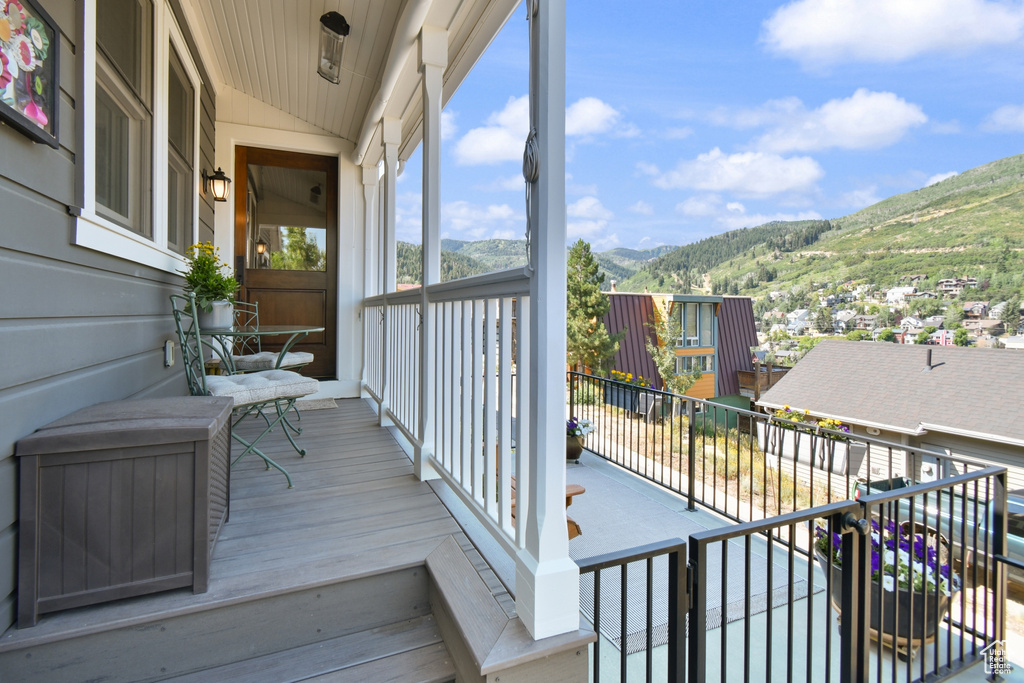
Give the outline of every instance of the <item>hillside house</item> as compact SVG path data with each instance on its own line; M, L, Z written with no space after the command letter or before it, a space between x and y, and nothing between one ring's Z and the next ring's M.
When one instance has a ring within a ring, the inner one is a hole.
M984 335L998 337L1006 332L1004 324L1002 321L994 319L982 319L980 320L964 320L963 325L973 336L982 336Z
M837 334L844 334L854 328L849 324L857 315L856 310L845 309L837 312L833 317L835 330Z
M1024 363L1009 363L999 350L861 343L827 339L808 352L785 377L763 395L758 405L771 410L787 405L808 410L815 416L840 420L858 434L864 434L902 445L908 454L905 471L914 477L936 464L927 458L913 458L914 447L943 451L987 463L1006 465L1010 472L1009 489L1024 488L1024 461L1021 456L1024 439L1024 405L1019 401L1003 401L996 406L989 399L993 396L1016 396L1024 379ZM989 410L963 409L967 406L990 406ZM870 473L875 479L884 474L880 471ZM935 471L934 477L951 474Z
M989 316L989 307L988 302L972 301L962 303L962 308L965 320L980 320Z
M16 442L56 419L103 401L186 396L187 390L168 298L182 289L183 252L193 243L211 241L243 284L238 299L260 303L261 323L323 327L299 348L316 356L309 370L325 398L365 397L412 455L413 496L430 492L424 480L440 478L463 498L517 568L515 616L506 622L529 644L518 664L544 657L570 680L586 680L587 658L574 655L593 635L580 631L578 567L568 558L564 490L565 315L564 2L541 2L521 25L530 35L530 113L537 170L530 174L531 267L439 285L441 111L519 5L518 0L376 0L278 4L245 0L34 0L52 22L47 61L54 92L38 96L30 119L0 126L0 173L5 219L1 238L4 344L20 358L0 382L4 412L0 432L0 567L18 566ZM458 337L467 351L484 336L468 333L486 314L502 340L487 351L507 386L513 365L510 325L512 299L530 306L517 322L518 390L477 403L493 425L485 445L503 458L488 505L475 501L435 438L434 428L469 434L469 427L451 414L436 416L433 407L474 381L444 373L463 361L435 339ZM399 293L395 283L398 169L419 149L422 157L422 265L425 287ZM270 270L260 255L280 244L279 225L308 224L307 238L323 246L324 261L307 272ZM108 651L81 645L82 657L135 658L138 678L150 678L151 660L111 623L93 623L86 631L112 633ZM255 618L223 636L250 654L277 635L275 624ZM427 579L416 596L384 578L360 600L379 610L390 598L427 601ZM0 571L0 632L15 621L15 572ZM402 561L421 577L454 578L423 570L431 549L421 540ZM316 581L325 563L299 557L288 581ZM512 462L519 476L518 525L510 520ZM292 608L294 632L319 633L303 620L308 611ZM231 180L223 201L214 197L211 177ZM447 643L457 655L460 625L448 621ZM14 638L0 641L0 656L18 657ZM511 448L512 400L519 409L515 452ZM348 620L350 603L335 603L335 622ZM475 664L462 655L454 657L461 676ZM193 648L167 639L162 647L179 653ZM367 562L391 557L382 551L364 554ZM348 23L330 17L332 9L343 11Z
M668 294L642 294L614 292L609 294L610 308L603 322L611 335L626 331L614 360L614 369L637 377L660 378L659 372L646 347L647 343L671 344L675 348L677 374L689 373L696 365L703 375L686 393L691 396L704 399L740 393L736 372L752 368L750 349L758 344L751 299L744 297L717 297ZM656 316L666 312L675 318L681 332L679 339L658 340L653 324Z
M885 298L887 305L901 306L906 303L906 297L917 293L917 288L914 286L904 286L900 287L895 287L886 291Z
M878 316L874 315L862 314L864 315L858 315L851 319L850 323L852 323L853 329L870 331L876 329Z
M970 277L968 278L948 278L939 280L936 284L936 291L942 295L950 298L954 298L960 295L964 289L977 287L977 282L976 278Z

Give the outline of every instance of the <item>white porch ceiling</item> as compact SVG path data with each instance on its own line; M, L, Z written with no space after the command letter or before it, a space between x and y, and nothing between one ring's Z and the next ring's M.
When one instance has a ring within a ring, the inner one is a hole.
M366 117L379 99L387 101L385 115L403 119L404 156L411 154L419 140L418 124L421 118L415 43L395 44L406 6L420 5L424 0L189 0L196 23L192 31L200 42L212 77L221 83L320 129L358 145L366 127ZM449 66L445 76L445 102L450 97L521 0L426 0L427 10L422 24L446 28L449 33ZM340 84L334 85L316 75L320 15L332 10L341 13L352 27L344 48ZM399 80L389 92L380 92L390 62L401 61ZM372 150L363 163L373 163L378 155Z

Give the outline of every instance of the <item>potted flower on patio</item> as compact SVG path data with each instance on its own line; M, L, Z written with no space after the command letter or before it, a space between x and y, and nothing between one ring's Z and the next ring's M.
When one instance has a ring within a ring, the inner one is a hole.
M566 421L566 450L567 460L571 460L577 463L583 449L585 436L594 431L593 422L587 419L572 417Z
M184 292L195 294L200 329L225 328L232 326L234 295L239 286L233 275L223 272L229 267L219 259L218 249L209 242L190 245L185 256L187 270L180 271L185 278Z
M947 613L951 599L961 588L960 577L952 570L948 542L937 531L919 525L915 534L906 523L899 527L890 519L883 529L877 520L872 520L870 538L871 562L870 626L876 638L879 634L890 643L896 638L898 647L907 647L910 641L924 641L935 635L939 623ZM832 556L832 599L837 609L841 600L843 563L841 554L842 536L837 533L829 534L823 522L815 524L815 547L818 564L828 573L827 557Z

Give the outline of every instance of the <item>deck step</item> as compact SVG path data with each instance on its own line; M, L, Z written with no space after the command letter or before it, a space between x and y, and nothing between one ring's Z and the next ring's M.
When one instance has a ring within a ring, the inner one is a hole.
M118 620L114 617L131 606L111 604L85 614L106 614L94 624L76 622L77 628L52 633L46 623L15 633L15 637L0 644L0 680L4 683L59 683L94 680L116 683L163 680L252 661L273 662L278 653L299 652L315 659L320 651L333 658L335 648L349 658L339 660L351 667L440 642L440 635L434 636L426 569L423 565L290 591L249 596L237 601L227 600L184 612L154 612ZM261 680L292 680L274 675ZM310 670L307 677L331 671ZM219 680L203 675L196 680ZM380 651L381 643L394 642ZM425 626L417 620L430 619Z
M199 683L214 680L224 683L289 683L299 681L312 681L338 683L394 682L413 683L444 683L455 678L454 664L431 614L397 623L193 673L168 680L178 683Z

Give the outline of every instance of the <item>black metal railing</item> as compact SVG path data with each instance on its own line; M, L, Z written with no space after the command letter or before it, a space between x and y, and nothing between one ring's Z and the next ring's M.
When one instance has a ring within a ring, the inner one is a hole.
M569 415L593 421L596 430L586 439L586 450L685 497L691 510L700 505L736 521L753 521L848 499L856 494L859 480L864 491L872 490L879 481L885 487L891 479L906 483L980 470L983 464L933 451L819 426L815 423L782 419L749 410L570 371L568 375Z
M909 681L941 680L979 661L987 648L1005 637L1006 569L1000 560L1006 553L1006 468L990 467L974 472L782 515L769 520L743 523L691 535L688 544L692 592L689 599L688 680L892 680ZM719 624L710 623L712 597L724 609ZM834 609L842 617L836 627Z
M686 633L684 620L688 607L687 603L686 544L677 538L628 550L601 555L578 562L581 575L581 601L592 598L589 610L583 610L599 636L592 649L592 682L599 683L606 681L655 681L656 669L660 680L684 682L686 667ZM617 677L602 671L602 640L619 650ZM585 576L593 574L593 588L584 588ZM655 653L660 650L665 657L655 664ZM639 656L630 658L631 652L643 652L642 660ZM630 625L637 623L638 612L642 619L635 629ZM643 582L629 581L638 576L642 578Z

